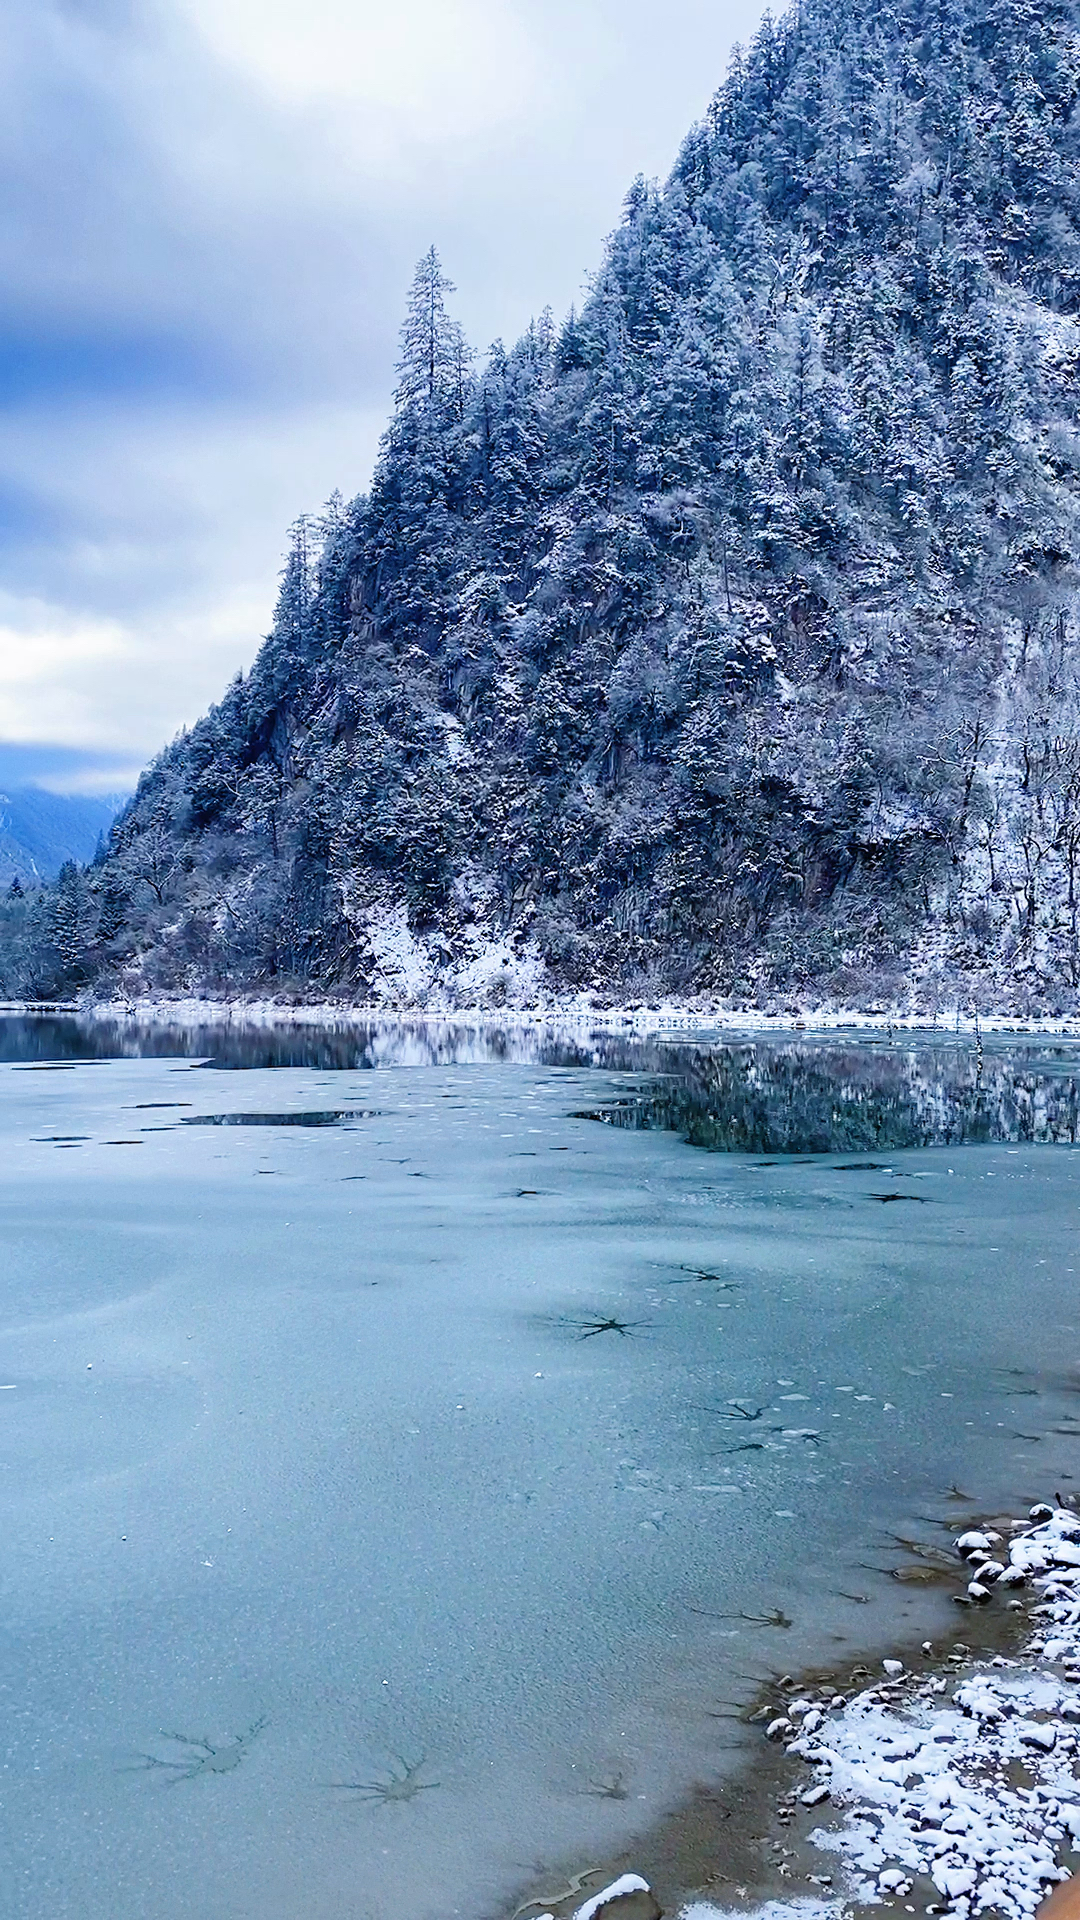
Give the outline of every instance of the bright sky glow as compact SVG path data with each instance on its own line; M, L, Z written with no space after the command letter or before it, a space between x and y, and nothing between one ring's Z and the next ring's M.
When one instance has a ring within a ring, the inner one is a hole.
M559 316L579 296L636 173L662 174L723 76L732 43L753 33L760 9L750 0L672 0L664 11L639 0L210 0L10 0L0 23L0 160L6 181L0 227L0 741L40 750L19 764L64 767L66 784L116 789L118 765L139 766L250 663L269 622L287 524L339 487L348 497L366 486L392 389L397 330L414 262L433 240L460 292L455 309L475 347L517 335L549 301Z
M400 0L392 7L350 4L343 0L244 0L179 0L181 10L218 56L285 108L339 108L338 137L346 124L359 152L376 143L388 152L483 133L533 110L538 80L543 74L546 50L534 40L522 12L497 0Z

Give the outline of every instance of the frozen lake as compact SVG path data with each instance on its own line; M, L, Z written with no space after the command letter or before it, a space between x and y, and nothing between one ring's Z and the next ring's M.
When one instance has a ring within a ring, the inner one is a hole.
M3 1549L3 1906L20 1920L466 1920L507 1913L551 1872L612 1849L725 1764L731 1725L709 1715L746 1674L867 1645L899 1620L903 1592L865 1568L891 1564L887 1531L948 1513L956 1492L1015 1507L1080 1475L1076 1110L1080 1056L1061 1048L827 1041L566 1044L403 1028L231 1038L165 1036L0 1019L0 1494ZM770 1629L736 1617L778 1610L790 1626Z

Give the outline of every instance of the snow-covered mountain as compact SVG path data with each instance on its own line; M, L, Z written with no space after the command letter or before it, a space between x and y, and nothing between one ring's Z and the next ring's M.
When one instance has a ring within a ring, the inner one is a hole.
M122 795L90 796L57 795L33 785L0 789L0 887L8 888L16 878L23 887L54 879L66 860L85 864L93 858L100 839L105 838L123 802Z
M1080 10L1073 0L804 0L742 52L663 186L637 181L582 309L557 326L548 313L477 366L450 311L451 289L434 250L421 262L405 318L396 402L370 493L296 526L272 630L251 672L148 770L103 862L8 938L8 984L61 992L78 978L142 988L272 988L396 1001L504 1001L587 987L609 996L807 994L948 1004L959 994L1034 1011L1074 1005L1080 992L1080 169Z

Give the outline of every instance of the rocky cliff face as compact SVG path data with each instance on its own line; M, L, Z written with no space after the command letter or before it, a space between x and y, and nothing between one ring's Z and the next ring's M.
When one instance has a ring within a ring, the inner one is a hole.
M403 332L398 396L370 494L295 528L273 630L250 673L148 770L103 862L6 920L6 991L102 987L327 992L398 1001L512 999L590 986L608 994L821 992L1061 1009L1080 992L1080 657L1077 633L1080 299L1077 6L965 0L807 0L741 54L664 186L634 185L586 306L558 329L547 315L477 371L446 305L450 290L434 252L420 265Z

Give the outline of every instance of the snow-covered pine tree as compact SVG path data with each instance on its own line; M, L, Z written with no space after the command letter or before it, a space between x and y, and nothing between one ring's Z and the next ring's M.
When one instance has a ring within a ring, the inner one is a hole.
M469 392L469 354L462 328L448 313L445 299L456 290L444 272L436 249L433 245L417 265L401 330L394 403L399 414L462 418Z

